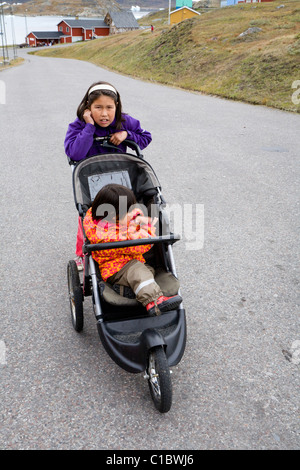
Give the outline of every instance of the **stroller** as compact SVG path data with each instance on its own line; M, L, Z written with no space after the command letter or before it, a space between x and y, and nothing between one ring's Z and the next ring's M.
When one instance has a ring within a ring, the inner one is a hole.
M148 382L151 396L157 410L163 413L170 411L172 400L172 387L170 367L178 364L183 356L186 340L186 324L185 311L181 302L179 309L166 312L158 316L149 316L145 308L135 298L133 292L124 292L123 286L113 286L102 280L98 265L91 256L93 251L148 244L153 246L145 255L146 262L155 268L155 281L159 284L164 295L171 296L179 293L179 284L176 273L172 245L181 238L169 232L169 224L165 209L165 202L161 193L160 184L150 164L145 161L137 144L128 140L124 142L134 153L116 153L119 149L110 144L107 138L95 138L107 152L76 162L68 159L73 171L73 188L75 204L82 222L96 194L107 183L117 183L132 188L138 202L148 209L151 205L151 216L154 208L158 219L157 228L161 235L151 238L95 244L90 244L84 233L84 269L79 273L75 260L69 261L67 268L69 296L72 322L74 329L79 333L83 328L84 321L83 304L85 297L91 296L99 335L104 348L113 361L123 369L131 373L143 373Z

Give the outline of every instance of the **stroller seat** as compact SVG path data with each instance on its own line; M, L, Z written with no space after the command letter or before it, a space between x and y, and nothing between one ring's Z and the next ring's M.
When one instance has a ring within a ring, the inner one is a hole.
M113 289L112 285L101 280L99 282L100 290L100 294L104 301L111 305L121 307L139 308L141 305L135 298L131 298L124 295L119 294ZM177 294L179 289L179 282L177 278L171 273L159 268L155 274L155 280L160 287L162 291L165 296L172 296Z

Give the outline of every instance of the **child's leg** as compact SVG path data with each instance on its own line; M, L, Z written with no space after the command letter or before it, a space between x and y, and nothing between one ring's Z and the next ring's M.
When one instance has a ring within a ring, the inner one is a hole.
M163 294L159 286L155 281L153 275L154 269L149 266L148 267L144 264L137 260L131 260L117 273L107 280L113 283L130 287L136 295L136 299L145 306L152 302L156 301Z
M83 232L81 219L82 218L78 217L78 227L76 243L76 250L75 252L78 257L83 257L82 247L83 245Z

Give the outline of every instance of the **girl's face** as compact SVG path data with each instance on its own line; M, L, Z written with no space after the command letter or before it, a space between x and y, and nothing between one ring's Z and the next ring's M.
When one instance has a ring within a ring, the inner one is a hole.
M96 123L101 127L107 127L115 120L116 106L115 101L109 96L102 95L96 99L91 105L90 109L92 117Z

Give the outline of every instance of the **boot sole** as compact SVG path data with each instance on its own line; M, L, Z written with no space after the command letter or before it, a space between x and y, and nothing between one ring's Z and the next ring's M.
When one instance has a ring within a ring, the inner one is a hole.
M182 299L180 296L176 296L176 297L163 302L162 304L158 305L160 312L166 312L171 310L175 310L178 308L182 301ZM152 307L148 312L149 315L155 315L155 307Z
M182 298L179 296L176 297L168 300L164 302L160 305L158 307L161 312L165 312L170 310L174 310L178 308L182 301Z

